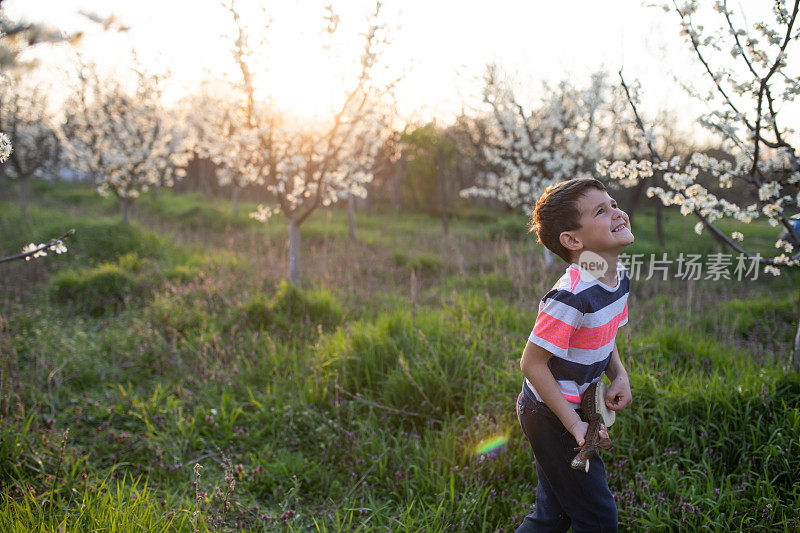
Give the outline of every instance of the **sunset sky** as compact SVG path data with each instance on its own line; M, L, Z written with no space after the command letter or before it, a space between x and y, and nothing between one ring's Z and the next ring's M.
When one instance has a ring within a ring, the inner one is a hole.
M673 78L674 74L700 79L702 72L679 35L678 17L634 0L549 2L524 0L470 1L442 0L386 0L384 6L392 43L381 61L391 75L408 71L397 92L399 111L405 116L421 119L436 117L446 120L465 106L479 106L480 86L478 80L488 62L496 62L517 81L518 92L534 102L543 81L554 82L568 78L581 85L594 70L606 69L616 84L620 67L631 81L636 77L642 82L645 108L651 112L664 107L679 109L687 126L703 105L689 100ZM166 97L176 99L203 79L234 71L230 51L232 30L231 19L216 0L8 0L2 4L10 17L54 24L67 31L86 30L83 49L102 64L113 65L128 57L126 52L132 45L145 65L169 69L173 74ZM343 81L357 56L366 13L375 3L362 0L339 1L334 6L342 21L332 49L344 57L332 57L319 51L323 42L321 2L310 0L287 0L280 2L262 2L274 19L265 49L258 49L267 64L258 74L258 88L300 115L323 112L341 97ZM120 18L132 30L122 34L107 34L78 14L79 9ZM255 40L263 35L263 15L251 5L243 6ZM50 70L63 63L66 50L40 49L43 67Z

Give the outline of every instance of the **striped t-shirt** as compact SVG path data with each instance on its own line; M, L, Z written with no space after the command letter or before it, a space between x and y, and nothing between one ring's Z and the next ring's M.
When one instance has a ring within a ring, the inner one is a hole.
M573 262L551 290L540 300L538 316L528 340L554 354L547 362L559 389L573 408L578 408L584 391L593 383L600 380L611 359L618 327L627 323L627 301L629 290L629 279L625 267L618 263L617 270L617 286L611 287L599 281L577 264ZM541 398L526 377L524 383L540 402Z

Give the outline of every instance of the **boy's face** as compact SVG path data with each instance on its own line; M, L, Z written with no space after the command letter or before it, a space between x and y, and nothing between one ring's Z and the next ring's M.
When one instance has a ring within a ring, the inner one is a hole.
M633 243L634 237L631 231L628 215L618 207L616 201L612 199L606 191L590 188L578 201L578 207L581 214L580 221L580 229L561 233L561 241L564 246L574 252L572 256L576 256L583 251L590 251L603 255L617 255L623 251L625 247Z

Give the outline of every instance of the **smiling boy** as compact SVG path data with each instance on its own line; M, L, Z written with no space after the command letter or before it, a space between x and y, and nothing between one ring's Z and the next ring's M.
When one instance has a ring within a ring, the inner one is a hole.
M537 202L531 220L531 230L537 233L538 241L569 264L566 272L540 302L537 318L523 353L520 366L525 379L517 403L518 419L534 453L538 480L535 511L527 516L517 531L565 531L571 526L574 531L617 531L617 509L606 479L605 469L601 459L594 460L589 472L573 470L570 466L576 443L583 446L588 425L580 407L582 395L591 384L600 380L605 372L611 382L604 401L610 410L619 411L630 405L632 399L627 373L621 362L615 342L618 327L627 323L629 282L626 269L618 263L619 254L634 241L627 214L620 210L601 182L591 178L579 178L548 187ZM603 425L600 436L608 436Z

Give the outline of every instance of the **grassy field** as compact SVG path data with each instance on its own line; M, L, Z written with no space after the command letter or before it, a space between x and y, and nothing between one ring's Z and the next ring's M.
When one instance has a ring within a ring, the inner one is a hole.
M343 210L318 211L301 229L302 290L287 284L286 223L277 218L265 226L246 217L253 205L244 204L235 218L228 203L166 192L141 198L134 206L131 227L120 226L117 205L82 186L33 182L30 215L24 219L12 199L0 200L0 252L5 256L71 228L78 230L66 254L0 266L0 531L229 531L512 531L534 505L536 480L530 451L513 412L522 377L517 364L541 297L561 273L544 270L541 250L526 233L524 216L474 209L457 209L445 237L438 219L419 214L357 214L357 241L349 240ZM785 368L798 314L799 273L759 276L757 280L634 280L629 301L630 321L616 339L630 375L634 401L611 430L616 452L604 455L623 530L735 530L798 531L800 523L800 377ZM707 237L696 238L693 220L665 212L666 246L655 240L651 213L636 213L632 253L721 252ZM745 228L746 241L767 252L778 230L761 223Z

